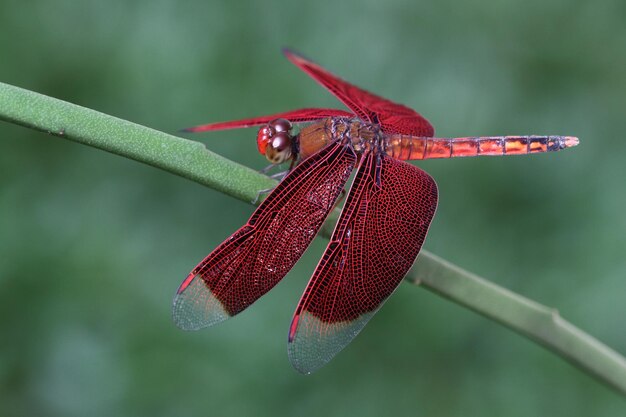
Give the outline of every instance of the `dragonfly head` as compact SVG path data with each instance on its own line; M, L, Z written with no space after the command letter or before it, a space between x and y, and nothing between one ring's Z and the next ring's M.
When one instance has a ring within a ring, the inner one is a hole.
M270 121L267 125L260 128L257 137L257 144L259 152L264 155L273 164L280 164L292 158L294 154L294 138L291 133L292 125L288 120L281 118Z

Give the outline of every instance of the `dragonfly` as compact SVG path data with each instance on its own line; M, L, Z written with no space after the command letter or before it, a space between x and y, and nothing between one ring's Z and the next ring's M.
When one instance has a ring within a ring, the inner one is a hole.
M192 270L179 287L173 300L173 318L177 326L186 330L195 330L216 324L240 313L275 286L292 268L305 251L330 213L345 193L346 184L356 170L339 217L329 242L296 308L288 333L288 356L295 369L306 375L322 367L350 343L400 284L418 256L437 208L438 190L434 179L428 173L405 161L443 158L532 154L556 151L578 145L578 138L570 136L503 136L435 138L433 126L416 111L359 88L291 50L284 49L286 58L329 91L349 109L307 108L240 120L207 124L186 129L189 133L258 126L257 149L273 164L291 163L288 173L261 203L244 226L231 235Z

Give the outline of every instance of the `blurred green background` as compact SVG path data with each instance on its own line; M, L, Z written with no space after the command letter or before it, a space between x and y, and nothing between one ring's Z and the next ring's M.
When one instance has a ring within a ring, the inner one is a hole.
M511 0L470 2L405 0L345 2L323 0L307 3L283 1L31 1L4 0L0 5L0 80L168 132L196 124L253 116L302 107L341 107L339 102L281 57L280 47L291 46L350 81L422 112L443 136L562 133L581 137L580 147L565 152L524 157L441 160L419 164L439 182L440 205L425 247L460 266L560 311L563 316L622 353L626 353L626 139L626 3L622 1ZM135 162L6 123L0 123L0 413L4 416L213 416L347 416L413 415L424 416L624 416L625 399L530 341L422 289L404 284L353 344L317 374L305 377L293 371L286 356L286 334L292 311L326 243L319 238L282 283L242 315L213 329L194 333L181 332L170 321L172 293L193 266L248 218L253 207L201 186ZM253 129L193 136L215 152L257 169L266 165L255 149Z

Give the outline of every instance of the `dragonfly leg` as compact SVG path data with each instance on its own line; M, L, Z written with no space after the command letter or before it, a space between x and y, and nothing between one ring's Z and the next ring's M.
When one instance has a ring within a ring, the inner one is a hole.
M256 196L254 200L252 200L252 204L254 205L258 205L258 203L260 203L262 199L261 198L262 195L266 195L270 193L275 188L269 188L267 189L263 189L258 191Z
M295 165L295 162L292 158L292 160L289 167L286 171L282 171L272 175L270 175L271 178L278 179L282 179L288 173L292 170ZM259 173L266 174L273 168L279 166L275 164L271 164L259 170Z
M275 179L278 181L281 181L290 171L291 170L286 170L284 171L278 172L269 176L270 178Z
M275 179L280 182L290 173L297 164L296 159L292 159L289 168L286 170L278 172L269 176L270 178ZM256 198L252 202L252 204L256 205L260 202L262 194L269 194L274 188L274 187L266 189L258 190ZM262 173L267 173L270 169L276 166L272 164L259 171Z
M268 165L259 171L260 173L265 174L271 170L275 165L274 164L270 164Z

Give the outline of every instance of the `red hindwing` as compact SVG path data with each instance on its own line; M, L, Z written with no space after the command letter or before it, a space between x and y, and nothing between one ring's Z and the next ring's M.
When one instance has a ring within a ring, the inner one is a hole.
M294 367L303 373L310 373L326 363L347 345L361 330L382 304L397 287L414 262L420 250L436 210L438 194L435 181L425 172L414 166L371 151L363 157L345 205L327 248L310 281L297 307L289 333L289 356Z

